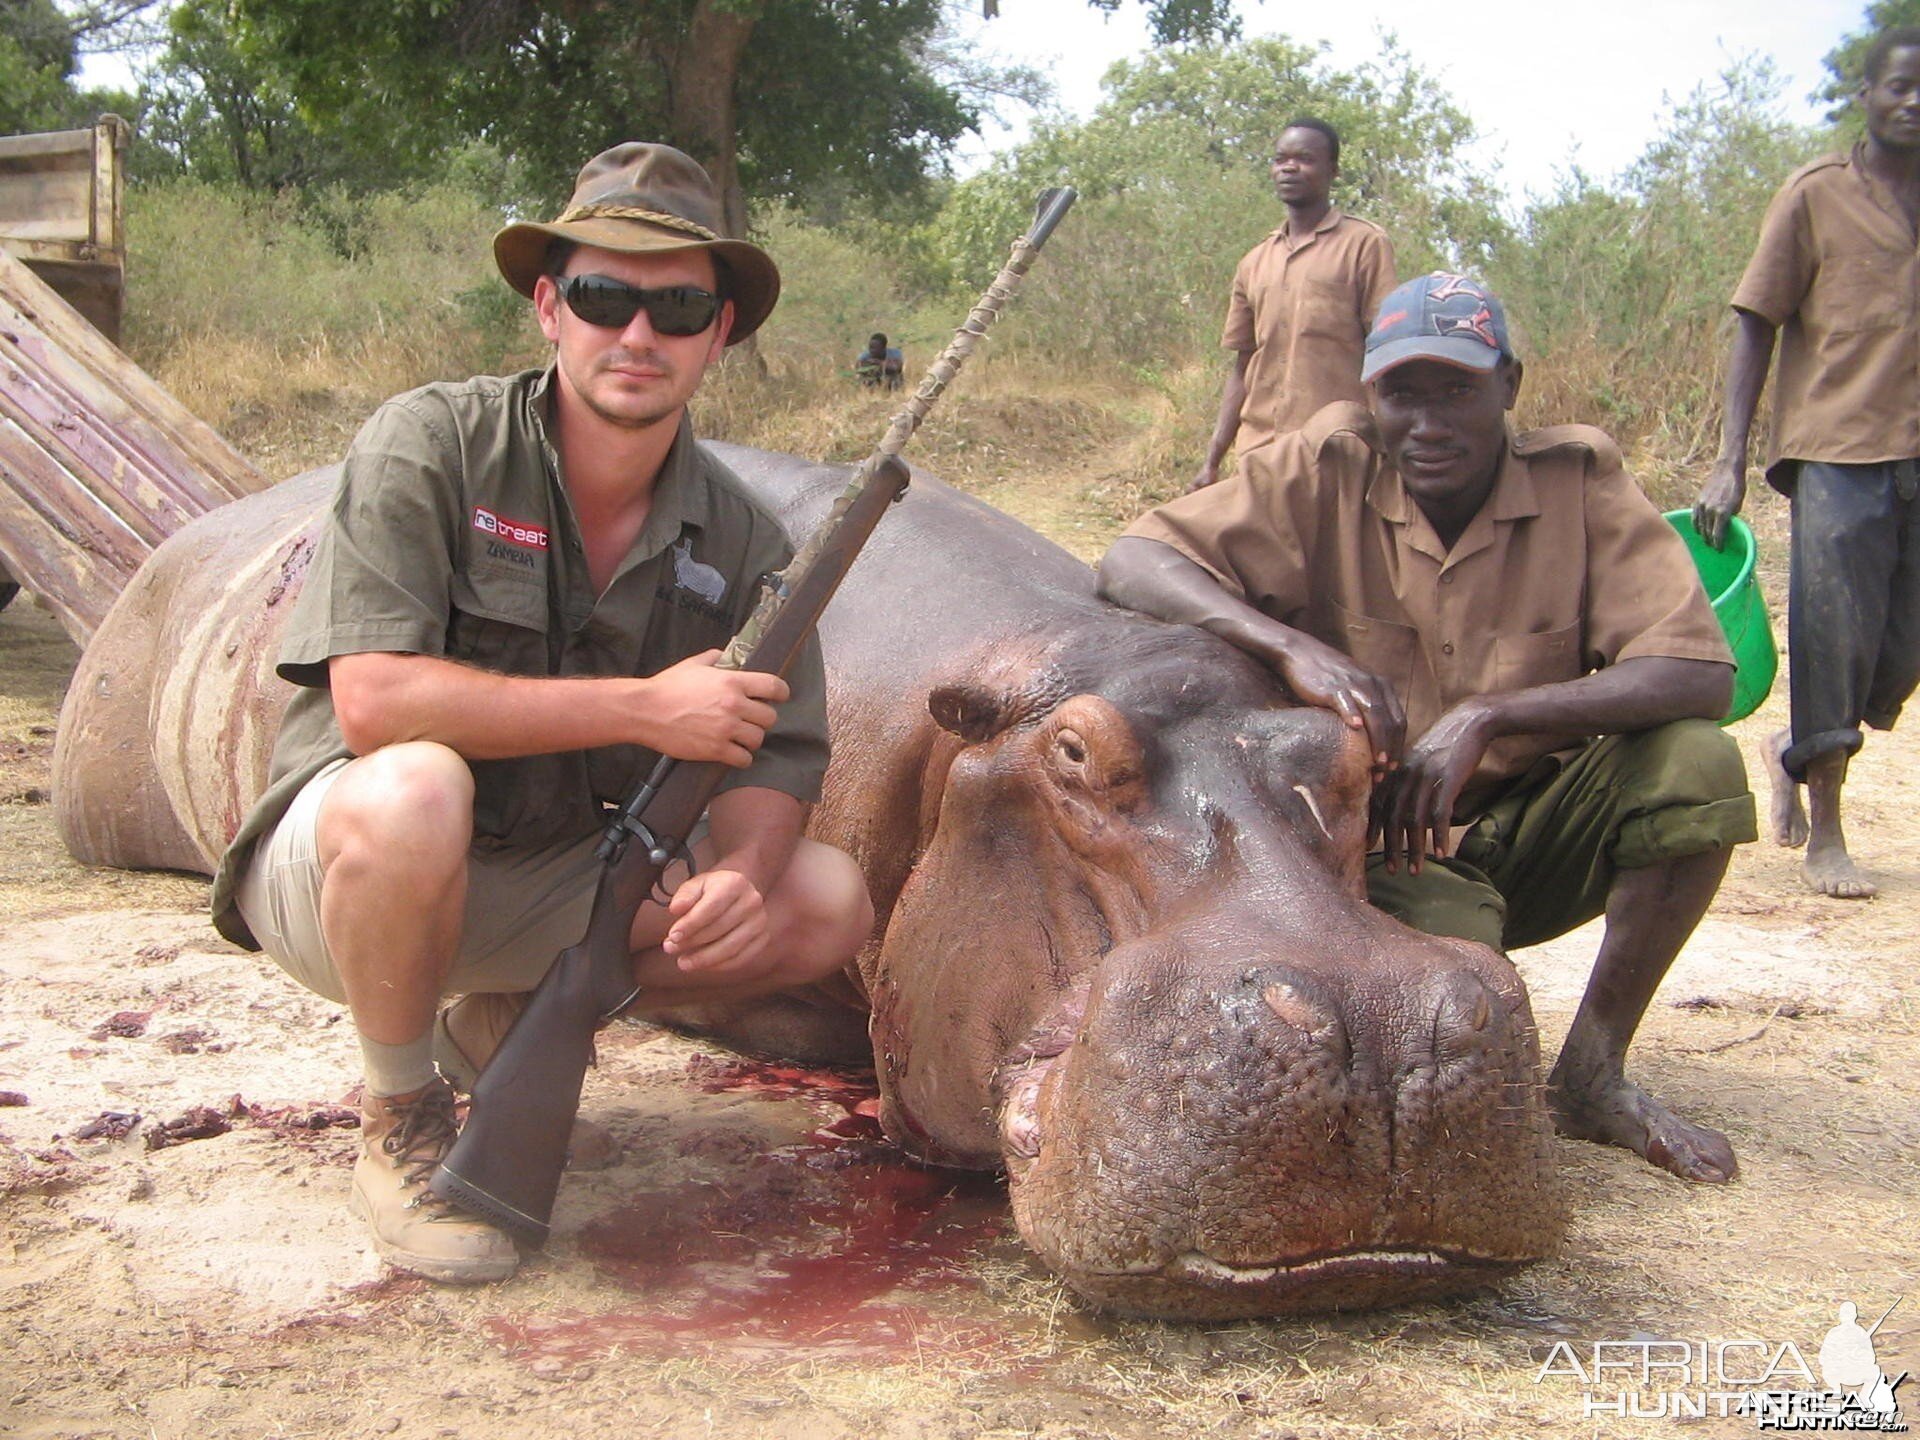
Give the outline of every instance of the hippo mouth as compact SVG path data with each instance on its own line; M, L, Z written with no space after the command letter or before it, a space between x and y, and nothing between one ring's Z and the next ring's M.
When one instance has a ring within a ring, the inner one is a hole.
M1504 1267L1521 1263L1496 1257L1426 1250L1377 1249L1333 1254L1297 1261L1279 1261L1262 1265L1231 1265L1199 1252L1184 1252L1153 1272L1165 1279L1210 1285L1237 1285L1267 1287L1292 1281L1317 1282L1366 1276L1397 1275L1421 1281L1463 1267ZM1115 1279L1127 1272L1113 1272Z
M1050 1225L1026 1237L1072 1287L1100 1306L1118 1313L1171 1319L1216 1320L1375 1307L1479 1289L1537 1258L1531 1254L1505 1254L1431 1240L1367 1245L1230 1261L1198 1248L1169 1246L1119 1264L1102 1264L1096 1254L1074 1243L1070 1257L1054 1242L1062 1232ZM1018 1066L1002 1074L1001 1129L1018 1218L1032 1217L1025 1184L1042 1147L1044 1092L1059 1078L1062 1038L1057 1031L1043 1043L1028 1047ZM1063 1228L1068 1235L1082 1227L1071 1222ZM1084 1179L1075 1190L1088 1194Z
M1357 1081L1347 1050L1319 1042L1320 1033L1344 1034L1298 1001L1291 1030L1314 1042L1295 1053L1275 1044L1239 1072L1260 1078L1252 1102L1203 1052L1179 1049L1180 1034L1157 1036L1133 1049L1149 1055L1151 1063L1126 1064L1126 1045L1103 1044L1103 1020L1133 1041L1134 1015L1212 1014L1197 1005L1171 1006L1160 999L1093 1015L1085 1003L1060 1007L996 1075L1001 1139L1014 1212L1023 1237L1059 1277L1099 1308L1134 1316L1196 1321L1361 1310L1476 1291L1498 1282L1542 1255L1559 1229L1549 1170L1539 1164L1544 1125L1532 1109L1517 1120L1483 1124L1476 1097L1524 1105L1538 1097L1530 1086L1515 1092L1507 1066L1464 1071L1458 1089L1432 1101L1420 1090L1417 1066L1406 1088ZM1297 1000L1267 973L1244 1008L1252 1018L1234 1028L1258 1036L1279 999ZM1448 1112L1417 1127L1423 1106L1463 1104L1456 1130L1472 1145L1449 1142ZM1434 1013L1480 1013L1454 1002L1457 988L1478 1000L1479 989L1451 980ZM1194 1133L1213 1137L1204 1155L1196 1155L1185 1139ZM1175 1068L1164 1057L1199 1053L1202 1061Z
M1157 1266L1120 1270L1083 1269L1066 1277L1071 1285L1096 1303L1118 1313L1171 1319L1214 1320L1372 1308L1408 1300L1433 1298L1478 1289L1529 1262L1527 1258L1511 1258L1437 1249L1370 1249L1257 1265L1228 1264L1197 1251L1184 1252Z

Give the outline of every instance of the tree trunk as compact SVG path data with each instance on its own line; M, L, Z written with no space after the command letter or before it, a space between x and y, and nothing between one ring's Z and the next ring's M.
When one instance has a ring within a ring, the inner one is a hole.
M687 31L673 65L671 79L671 122L674 142L705 166L721 194L723 206L723 231L738 239L746 234L746 209L738 172L736 85L742 59L762 9L758 0L697 0Z

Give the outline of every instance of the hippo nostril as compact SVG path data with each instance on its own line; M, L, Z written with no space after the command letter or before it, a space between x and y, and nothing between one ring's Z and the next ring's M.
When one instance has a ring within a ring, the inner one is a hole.
M1262 990L1261 996L1268 1009L1281 1021L1306 1035L1320 1035L1335 1024L1335 1017L1322 1001L1305 993L1287 981L1273 981Z
M1040 1112L1040 1094L1045 1080L1051 1069L1051 1063L1034 1063L1024 1068L1008 1085L1000 1119L1000 1127L1005 1147L1022 1160L1038 1157L1044 1138L1044 1129Z
M1459 972L1447 977L1435 998L1433 1040L1437 1058L1462 1057L1470 1053L1479 1053L1499 1043L1494 1024L1493 996L1483 978L1470 972Z
M1284 983L1273 983L1262 991L1262 998L1277 1017L1298 1029L1309 1031L1313 1028L1312 1018L1304 998L1291 986Z

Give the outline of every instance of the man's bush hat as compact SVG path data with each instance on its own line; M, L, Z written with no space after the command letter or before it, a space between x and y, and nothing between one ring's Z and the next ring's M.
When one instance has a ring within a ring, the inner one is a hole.
M1502 304L1484 284L1470 277L1447 272L1435 272L1400 285L1385 298L1365 342L1361 381L1370 382L1386 371L1410 360L1430 359L1480 372L1492 372L1503 358L1514 358Z
M735 317L728 343L733 345L755 331L773 310L780 291L780 276L774 261L757 246L720 235L721 200L707 172L687 154L664 144L628 142L604 151L581 168L570 203L554 221L544 224L521 222L507 226L494 237L493 252L502 275L514 289L531 298L551 243L557 239L622 253L657 253L707 249L727 265Z

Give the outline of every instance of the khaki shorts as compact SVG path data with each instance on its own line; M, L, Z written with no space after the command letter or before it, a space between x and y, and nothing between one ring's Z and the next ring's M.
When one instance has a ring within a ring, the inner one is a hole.
M593 856L601 835L598 831L578 841L545 850L474 850L469 857L467 897L460 950L443 990L447 994L531 991L558 954L584 936L602 866ZM322 870L317 857L317 821L323 799L348 761L331 763L304 786L276 827L260 841L236 893L239 910L261 946L297 981L319 994L344 1005L344 989L320 926Z

